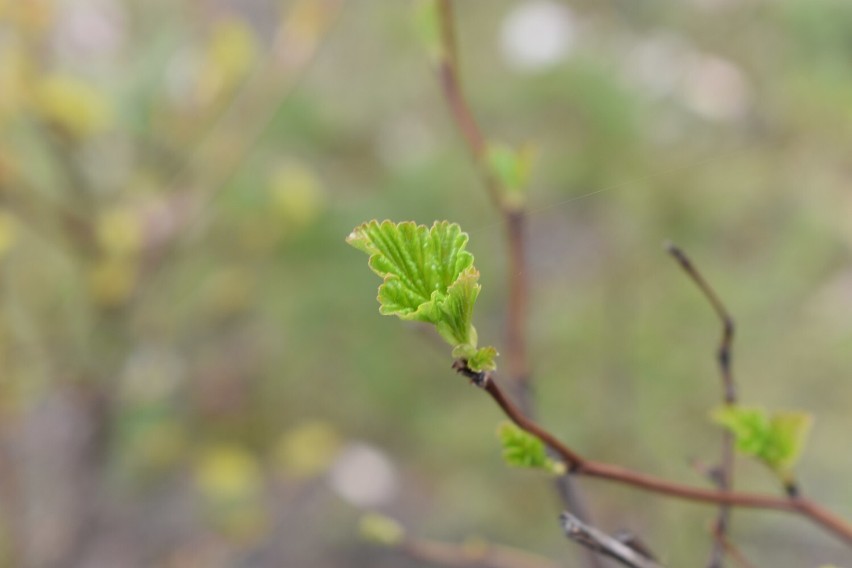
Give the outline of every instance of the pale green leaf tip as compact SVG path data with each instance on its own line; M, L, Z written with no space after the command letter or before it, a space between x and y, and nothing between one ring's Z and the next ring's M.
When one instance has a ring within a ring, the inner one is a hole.
M724 406L714 410L711 414L711 419L733 433L739 451L760 461L768 467L786 483L793 479L792 470L801 456L812 421L812 417L808 413L792 411L780 411L770 414L765 408L752 406Z

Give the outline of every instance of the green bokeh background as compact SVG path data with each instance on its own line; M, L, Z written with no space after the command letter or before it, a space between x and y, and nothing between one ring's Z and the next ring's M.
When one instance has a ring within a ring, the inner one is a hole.
M417 566L426 565L359 540L356 524L363 511L336 493L327 472L351 444L370 444L393 463L399 490L375 505L415 535L454 542L476 535L576 565L576 546L563 538L555 521L560 507L545 477L503 466L495 433L502 416L491 402L450 370L449 350L422 328L378 315L377 279L343 238L364 219L455 220L468 232L483 286L474 320L483 344L503 345L506 294L504 240L500 223L446 109L413 3L392 1L84 2L0 0L0 440L0 553L8 566ZM660 247L669 238L687 251L723 298L738 323L734 369L743 402L810 411L817 420L799 470L803 492L843 516L852 517L852 456L846 436L852 429L852 158L852 5L841 0L568 2L579 33L572 52L546 69L518 69L504 57L500 30L524 2L456 2L463 84L484 131L494 140L538 149L529 196L530 343L539 420L585 455L699 486L706 483L688 462L716 460L720 432L707 418L722 396L713 357L721 327L706 302ZM580 482L599 527L634 530L671 566L699 566L707 559L714 508L674 501L601 482ZM644 41L667 38L678 85L700 70L701 57L720 57L738 70L748 89L742 111L720 119L700 114L677 86L657 97L629 78ZM803 520L774 513L736 511L732 538L758 566L792 567L850 563L852 553ZM775 493L778 485L761 465L738 461L737 487Z

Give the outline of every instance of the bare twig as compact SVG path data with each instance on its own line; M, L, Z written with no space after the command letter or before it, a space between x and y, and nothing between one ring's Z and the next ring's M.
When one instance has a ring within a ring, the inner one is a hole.
M490 373L477 373L469 369L463 361L456 361L453 366L456 371L470 378L472 382L489 394L510 420L522 429L538 438L548 446L563 460L570 471L577 475L611 481L655 493L693 502L720 505L724 504L736 507L782 511L803 516L852 546L852 524L810 500L800 497L785 498L762 494L704 489L684 485L614 465L585 459L531 419L527 418L514 403L510 401Z
M563 529L568 538L597 553L602 554L617 561L621 564L633 568L662 568L656 561L640 553L628 545L597 529L584 523L575 516L567 512L563 512L560 517Z
M723 547L726 554L740 568L756 568L754 564L749 561L738 547L730 541L726 534L715 534L714 537L719 544Z
M735 328L734 322L721 300L684 252L672 243L667 243L666 248L704 295L722 322L722 336L716 354L717 361L721 375L723 390L723 404L728 405L735 405L737 401L736 390L731 368L732 356L732 346ZM734 454L734 440L732 432L725 430L722 434L721 466L714 473L713 479L718 488L723 491L730 490L733 486ZM730 522L730 508L726 505L721 505L713 533L715 537L708 568L721 568L726 548L725 543Z

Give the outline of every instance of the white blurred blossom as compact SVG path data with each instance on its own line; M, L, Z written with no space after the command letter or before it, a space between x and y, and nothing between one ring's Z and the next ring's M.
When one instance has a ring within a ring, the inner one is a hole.
M123 47L126 39L126 18L121 4L113 0L75 0L60 3L54 38L56 51L59 56L73 61L84 61L90 64L92 60L109 59L117 55Z
M535 71L555 64L564 59L576 44L577 34L577 24L575 16L563 3L548 0L529 0L519 4L506 16L501 29L500 43L505 60L514 67L523 70Z
M674 33L663 32L641 39L631 46L625 58L624 74L628 81L653 98L660 98L672 95L677 90L689 68L690 61L694 56L694 51L684 39Z
M356 442L349 445L342 450L329 471L328 479L331 487L343 499L358 507L369 508L387 504L398 492L398 482L396 470L384 453L372 446L364 443Z
M710 120L732 120L742 117L748 109L750 94L748 84L744 75L738 66L729 61L713 55L702 55L693 59L682 89L682 94L685 104L698 115Z
M734 63L715 55L700 52L685 39L673 32L660 32L634 42L626 56L623 72L626 79L648 96L654 98L672 97L680 101L689 110L707 120L734 120L743 116L748 110L751 96L749 84L744 72Z

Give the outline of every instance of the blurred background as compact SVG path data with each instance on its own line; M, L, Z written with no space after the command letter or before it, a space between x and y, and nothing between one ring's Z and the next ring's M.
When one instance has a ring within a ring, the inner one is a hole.
M474 538L520 547L572 566L582 564L555 522L560 507L547 478L503 466L495 433L502 416L493 403L451 371L449 350L423 329L378 315L375 276L343 239L356 224L372 218L457 221L469 232L483 287L475 320L483 344L503 345L505 298L503 232L442 100L417 3L396 1L272 0L0 0L0 557L2 565L42 567L428 566L403 554L362 542L356 526L365 510L390 515L413 535L457 543ZM719 431L706 417L722 397L713 356L721 328L708 305L659 245L670 238L689 252L739 322L734 365L742 402L812 412L817 420L799 470L803 492L847 518L852 517L852 388L852 153L852 3L836 0L458 1L456 2L463 82L486 134L501 143L534 145L537 154L530 199L531 347L540 420L585 455L699 486L707 484L689 460L713 461L719 453ZM671 566L704 565L715 508L683 503L592 480L580 483L598 526L635 531ZM736 511L732 538L757 566L852 565L852 552L802 519L766 512ZM776 493L777 482L759 465L739 460L737 487Z

